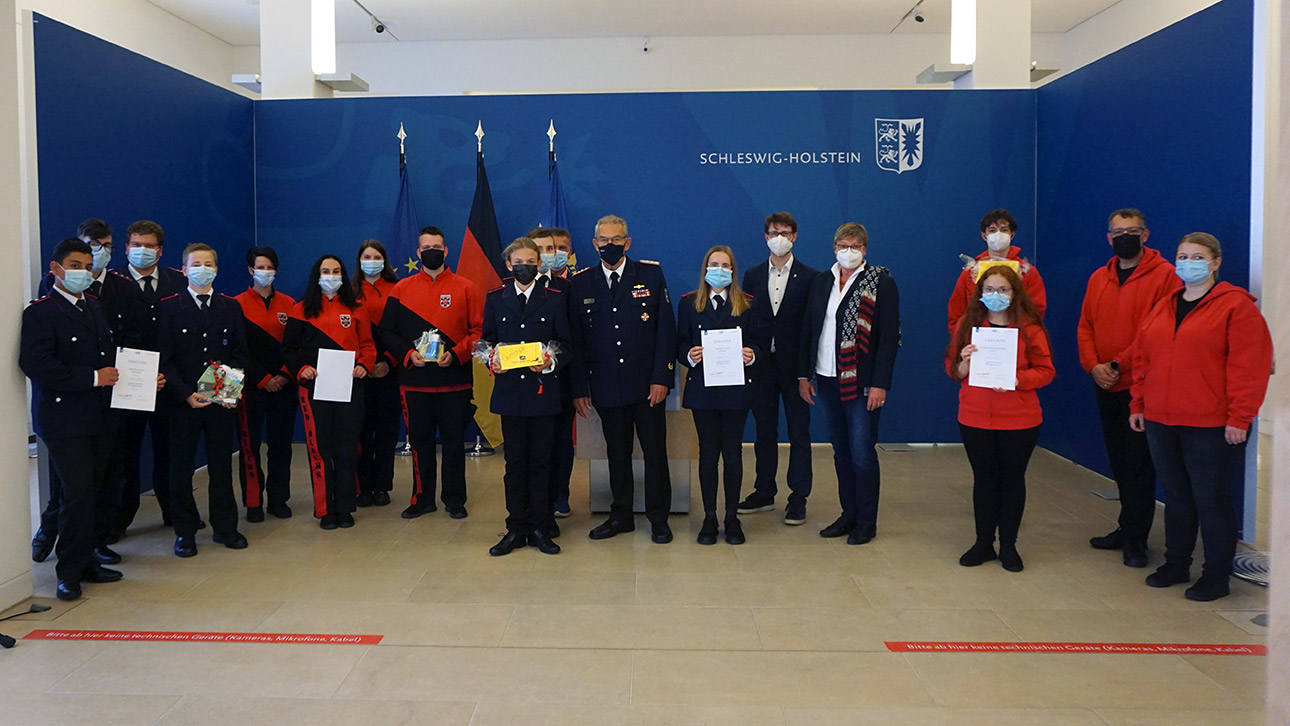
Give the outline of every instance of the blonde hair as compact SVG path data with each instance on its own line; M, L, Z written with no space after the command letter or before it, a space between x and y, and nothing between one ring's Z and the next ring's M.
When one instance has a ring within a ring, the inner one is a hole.
M535 252L539 252L537 245L532 238L526 237L519 237L510 243L503 252L502 257L504 262L509 261L512 254L521 249L527 249Z
M1183 236L1177 246L1188 243L1197 245L1205 248L1211 255L1213 259L1218 259L1222 257L1221 249L1221 245L1218 239L1211 234L1204 232L1194 232ZM1219 270L1215 270L1213 273L1215 283L1219 281Z
M188 263L189 255L194 252L210 252L214 259L215 264L218 265L218 253L209 245L202 243L194 243L189 245L185 248L182 257L183 263L186 267Z
M715 253L720 252L726 254L730 260L732 281L726 290L732 316L740 316L750 308L749 300L743 293L739 285L737 263L732 249L726 245L716 245L709 249L703 260L699 285L695 293L694 307L697 312L703 312L706 308L713 293L712 289L706 280L706 272L711 256Z

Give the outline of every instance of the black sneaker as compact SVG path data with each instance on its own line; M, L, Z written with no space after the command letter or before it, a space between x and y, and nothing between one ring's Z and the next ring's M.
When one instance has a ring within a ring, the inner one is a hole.
M1103 536L1092 537L1089 541L1091 546L1096 549L1105 550L1120 550L1124 548L1126 543L1121 530L1117 528L1115 531Z
M445 508L451 519L463 519L468 516L466 508L462 505L446 505Z
M705 518L697 537L697 543L701 545L714 545L717 541L719 531L717 519L714 516Z
M1191 601L1206 602L1216 600L1229 595L1230 591L1229 577L1203 573L1196 583L1185 591L1185 597Z
M959 562L961 566L968 567L975 567L998 558L993 542L982 542L978 541L967 551L961 556Z
M324 530L334 530L339 528L339 519L337 515L333 514L327 514L320 518L320 528Z
M248 507L246 514L246 521L250 523L259 523L263 522L265 518L264 509L261 507Z
M356 496L355 502L356 506L364 508L373 506L374 502L373 495L368 493L361 493Z
M849 535L855 527L855 523L849 521L842 517L840 517L828 526L820 531L820 536L826 538L835 538Z
M388 491L378 491L372 494L372 502L374 506L387 506L391 504L391 499Z
M728 544L735 545L742 545L747 541L739 519L732 519L725 522L725 539Z
M401 513L401 517L405 519L414 519L426 514L437 511L437 507L432 503L425 503L423 504L414 504L409 506Z
M804 524L806 520L806 507L805 502L798 502L790 501L787 505L785 510L784 521L786 525L795 526Z
M1001 564L1004 569L1010 572L1020 572L1025 568L1022 560L1014 545L1002 545L1001 543L998 556Z
M1131 542L1126 544L1123 550L1123 564L1129 567L1142 568L1148 566L1148 551L1145 544L1136 542Z
M744 501L738 504L737 509L738 514L749 514L773 510L775 507L773 498L768 499L755 493L748 496Z
M1146 578L1146 585L1155 588L1164 588L1179 584L1190 582L1189 568L1167 562Z
M292 517L292 511L288 505L284 503L282 504L270 504L268 507L268 513L279 519L287 519Z
M337 523L340 528L350 528L354 526L355 522L352 513L341 513L337 515Z

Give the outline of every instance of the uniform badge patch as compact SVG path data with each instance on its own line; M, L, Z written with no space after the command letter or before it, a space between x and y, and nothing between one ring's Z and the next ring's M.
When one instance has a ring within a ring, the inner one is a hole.
M641 315L641 320L644 322L648 322L650 318L650 316L648 312L643 312Z
M278 312L277 315L277 319L280 324L285 326L287 324L289 316L283 312Z
M441 307L446 308L450 307L451 303L451 294L441 294L440 297L440 303Z
M352 318L350 314L340 314L340 322L342 327L347 329L351 327L352 322Z
M652 297L651 291L642 284L639 284L634 286L631 292L632 297L636 299Z

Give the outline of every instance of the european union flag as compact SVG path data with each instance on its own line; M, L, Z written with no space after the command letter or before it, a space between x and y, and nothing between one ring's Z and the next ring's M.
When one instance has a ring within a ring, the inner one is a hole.
M415 274L419 269L419 261L417 253L419 227L413 199L411 194L409 177L405 156L400 153L400 178L398 194L391 229L387 239L391 266L402 271L406 275Z

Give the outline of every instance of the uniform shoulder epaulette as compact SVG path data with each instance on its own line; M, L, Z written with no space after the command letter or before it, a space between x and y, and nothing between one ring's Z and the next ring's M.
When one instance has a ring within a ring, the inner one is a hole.
M642 259L637 261L640 263L649 265L658 266L661 264L658 261Z
M123 279L127 281L134 282L133 278L119 271L119 270L112 269L107 271L110 274Z
M172 267L167 267L169 268L164 268L176 273L177 273L181 275L185 275L181 269Z
M219 293L220 297L236 302L237 300L236 296L231 296L224 293Z
M585 273L593 269L593 267L586 267L573 273L574 277Z
M506 286L503 284L498 286L487 291L487 294L491 294L493 293L502 291Z
M741 291L746 298L750 300L754 299L753 295L745 291Z
M29 301L29 305L33 305L51 300L49 296L38 298Z
M696 295L698 291L696 290L694 291L687 292L682 295L682 299L684 299L688 297L691 297Z
M554 287L548 287L544 289L546 289L548 293L563 294L563 291L558 288Z
M159 302L169 301L167 300L175 299L180 297L181 293L176 293L161 299Z

